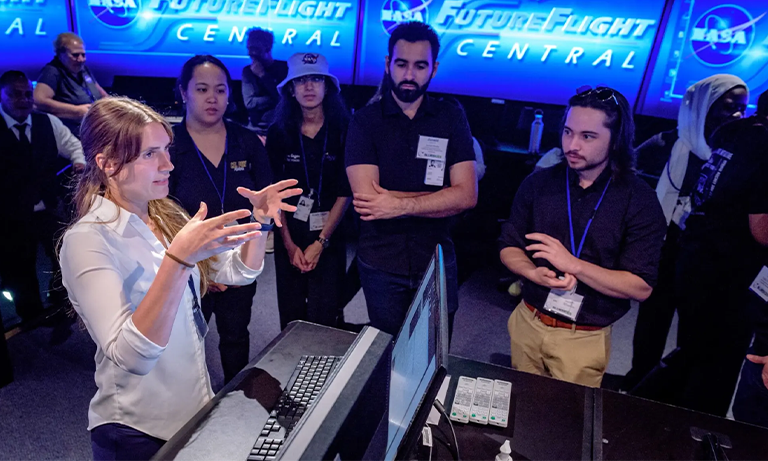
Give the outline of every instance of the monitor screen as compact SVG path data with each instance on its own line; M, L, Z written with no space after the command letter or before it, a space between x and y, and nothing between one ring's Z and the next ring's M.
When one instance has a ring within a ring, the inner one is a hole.
M440 249L432 260L408 312L403 325L396 338L392 354L392 365L390 382L388 436L385 460L394 459L415 418L424 398L433 382L439 367L443 365L447 319L444 314L445 290L444 276L442 274L442 253Z
M436 30L441 42L438 73L429 87L432 91L564 105L577 88L586 85L606 84L622 92L632 101L636 99L658 29L664 6L664 0L626 1L584 0L365 0L356 84L378 85L383 73L389 33L400 21L413 20L427 22Z
M72 0L76 31L84 38L93 68L108 69L111 75L177 76L183 63L194 54L213 54L224 61L235 79L239 79L242 68L250 62L246 48L247 33L250 28L257 27L273 30L275 38L273 53L274 59L285 60L296 52L314 52L324 54L329 60L331 71L344 83L351 83L353 73L355 36L357 31L358 1L321 2L310 0Z
M759 94L768 89L768 3L764 0L675 0L670 12L668 23L655 60L639 112L648 115L670 118L677 118L680 102L688 87L699 80L715 74L728 73L738 76L746 82L750 90L750 103L754 104Z
M59 33L69 31L68 1L64 0L41 0L11 1L5 0L0 2L0 26L4 32L0 39L0 47L3 51L2 64L0 64L0 73L10 70L19 70L25 72L30 80L37 80L42 67L53 58L54 54L53 42Z

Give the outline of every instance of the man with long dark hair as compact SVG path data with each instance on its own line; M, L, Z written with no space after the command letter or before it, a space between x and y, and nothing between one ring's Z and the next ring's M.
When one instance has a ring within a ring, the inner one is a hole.
M624 96L610 88L583 89L570 99L562 130L562 148L565 162L534 173L523 182L516 195L509 220L504 224L500 239L501 259L507 268L524 278L523 299L509 318L512 366L516 369L593 387L599 387L609 360L611 325L629 311L631 300L642 301L649 296L655 283L660 252L666 228L663 213L652 189L633 173L633 148L634 124L629 104Z
M347 173L354 196L353 204L362 221L358 252L358 267L372 325L391 334L398 332L437 244L443 245L447 281L449 325L458 306L457 271L453 244L449 235L448 218L476 205L477 197L477 181L472 137L463 110L455 105L430 97L426 91L438 68L439 39L432 28L421 22L405 22L394 29L389 40L381 98L357 112L350 125L346 153Z

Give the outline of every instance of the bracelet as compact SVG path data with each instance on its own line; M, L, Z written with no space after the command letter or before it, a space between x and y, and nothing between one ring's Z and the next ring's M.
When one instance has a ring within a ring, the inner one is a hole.
M272 231L274 227L275 227L274 222L270 217L270 223L262 223L257 220L254 216L253 213L250 218L250 222L253 223L259 223L261 227L260 227L259 231L263 232L267 232Z
M188 268L194 268L195 266L196 265L187 262L166 251L165 255L167 256L174 261Z

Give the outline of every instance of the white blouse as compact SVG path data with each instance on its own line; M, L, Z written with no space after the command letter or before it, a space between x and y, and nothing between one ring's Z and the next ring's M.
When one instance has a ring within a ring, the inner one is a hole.
M120 423L161 439L168 440L199 410L213 397L205 359L204 344L197 331L193 316L193 294L187 285L175 319L167 346L162 347L147 339L134 325L131 316L143 299L155 278L165 253L165 248L145 223L136 215L99 196L95 198L91 211L65 233L60 256L63 282L73 306L84 322L97 347L95 380L98 390L89 405L89 430L106 423ZM212 277L215 282L230 285L246 285L252 283L264 268L253 270L243 263L239 248L219 254ZM192 271L195 287L200 287L200 275L196 266Z

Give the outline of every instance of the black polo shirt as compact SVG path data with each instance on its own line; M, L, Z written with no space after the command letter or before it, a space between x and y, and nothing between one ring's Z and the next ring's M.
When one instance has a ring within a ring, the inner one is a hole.
M74 74L67 69L60 61L57 56L54 59L44 66L38 79L38 83L44 83L53 89L54 93L53 100L64 103L75 105L91 104L102 97L97 85L97 81L87 66L83 66L83 68L78 74ZM80 122L74 120L62 119L62 121L75 135L79 135L79 128Z
M339 197L351 197L351 192L345 170L344 153L344 140L346 129L341 123L327 121L313 139L301 134L301 143L299 139L299 129L295 128L289 132L274 124L268 130L266 146L275 180L294 179L299 181L297 186L303 190L303 194L308 195L310 188L314 190L314 203L311 212L323 212L330 211ZM310 223L293 219L293 213L287 212L288 226L293 242L304 248L319 238L320 231L309 231ZM298 196L287 199L286 202L296 206L299 200ZM322 186L320 188L321 170L322 165ZM339 234L334 232L333 238Z
M655 286L661 249L666 231L666 222L655 192L643 181L633 174L627 174L611 181L586 237L580 259L610 270L627 271L638 276L651 286ZM590 187L583 189L579 186L578 176L564 163L536 172L524 180L515 197L510 217L503 225L499 240L500 248L513 247L522 249L535 242L525 239L526 234L537 232L546 234L559 240L567 249L571 250L566 191L566 172L571 193L575 240L578 247L587 223L611 176L611 169L607 168ZM630 309L630 301L609 297L579 281L576 293L585 297L576 321L579 325L609 326L620 318ZM542 311L550 290L527 280L523 285L523 298L529 304ZM525 252L537 266L553 267L545 259L533 259L532 252ZM566 322L570 319L551 314Z
M171 158L174 168L170 176L170 196L176 199L191 216L197 212L201 201L206 203L208 208L207 218L221 215L220 199L217 191L224 191L224 211L228 212L243 209L253 210L249 200L241 196L236 190L240 186L253 190L259 190L272 183L272 175L265 149L257 135L249 130L235 123L225 122L227 133L227 151L217 168L203 155L201 160L184 121L173 127L174 140L170 150ZM225 168L226 170L226 187L223 189ZM211 179L206 172L206 168L210 174Z
M472 138L466 116L460 107L447 101L439 100L426 95L414 118L407 118L388 91L381 100L359 110L350 124L346 149L346 166L365 164L375 165L379 167L380 185L385 189L404 192L435 192L450 185L450 167L460 162L475 161ZM358 255L364 263L386 272L403 275L417 274L425 271L438 243L443 244L447 252L452 252L453 247L449 234L449 218L404 217L399 219L368 221L362 221ZM425 180L428 160L416 158L420 136L448 139L443 187L426 185Z

